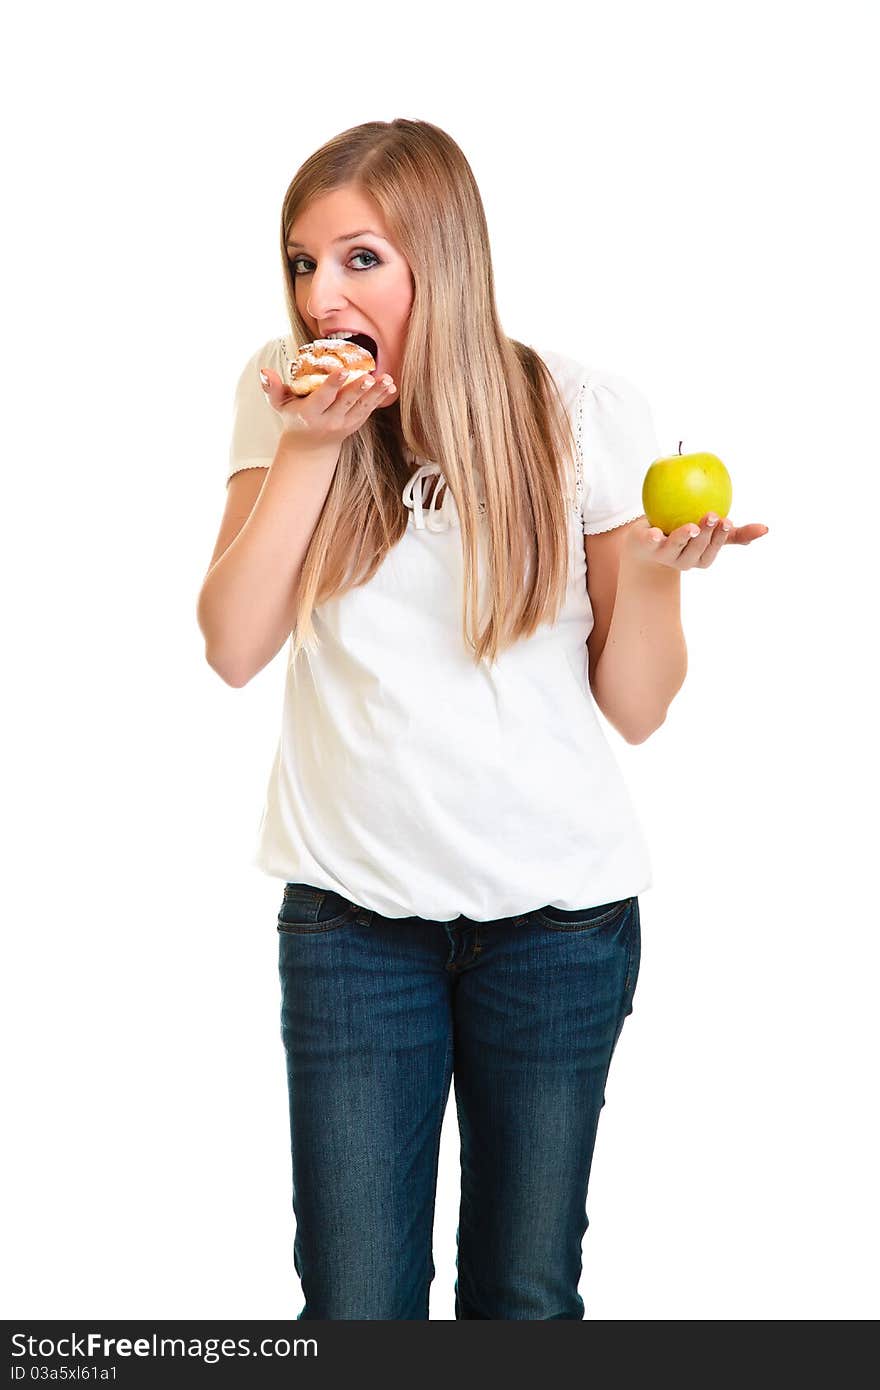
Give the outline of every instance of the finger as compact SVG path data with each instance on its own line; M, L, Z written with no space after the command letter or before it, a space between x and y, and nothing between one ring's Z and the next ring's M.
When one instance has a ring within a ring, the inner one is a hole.
M343 389L338 396L338 408L346 418L354 411L359 411L366 396L372 397L372 390L375 380L371 375L367 374L345 381Z
M660 527L654 526L649 526L637 533L639 545L642 553L653 558L664 558L667 553L664 547L667 537Z
M667 534L660 526L651 525L646 516L642 521L633 524L633 535L642 554L662 564L674 567L687 537L681 529L671 531Z
M715 526L709 526L703 518L703 524L697 524L693 527L685 528L690 532L686 546L682 553L679 567L684 571L695 567L705 567L710 549L715 530Z
M711 538L700 558L699 567L707 568L714 560L716 556L725 543L729 534L724 525L725 519L716 518L714 523L707 519L707 525ZM715 516L710 514L710 518Z
M342 414L346 417L352 408L357 408L364 396L371 394L370 389L374 384L375 378L369 374L352 373L342 366L341 375L336 392L330 405L337 405Z
M385 378L377 381L373 377L368 375L358 383L358 389L352 393L352 402L346 414L350 414L354 411L367 415L375 406L394 395L394 383Z
M340 393L350 379L348 369L341 365L331 369L326 378L312 394L318 399L320 411L324 413L332 407L339 397Z
M295 394L276 372L269 368L260 368L260 382L265 395L274 408L279 409L293 400L298 399Z
M733 529L728 538L729 543L746 545L767 534L769 528L759 523L753 523Z
M699 527L693 523L687 523L669 533L668 540L671 544L671 557L673 561L684 558L690 561L693 552L691 547L699 542L702 533Z
M348 382L349 374L347 369L340 365L331 369L317 387L310 391L307 396L300 398L304 401L315 399L314 414L312 418L319 417L323 418L334 406L340 398L340 394Z

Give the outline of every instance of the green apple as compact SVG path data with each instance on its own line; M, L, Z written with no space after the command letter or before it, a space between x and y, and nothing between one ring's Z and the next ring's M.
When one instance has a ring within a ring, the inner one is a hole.
M642 501L645 514L651 526L660 528L667 535L677 528L688 523L698 524L710 510L720 517L728 516L732 498L732 484L727 469L716 455L705 452L682 455L680 441L678 454L660 458L653 462L645 475L642 491Z

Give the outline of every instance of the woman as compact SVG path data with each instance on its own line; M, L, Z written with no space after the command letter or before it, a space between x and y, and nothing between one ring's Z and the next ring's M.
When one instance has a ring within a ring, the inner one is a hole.
M371 122L342 133L306 160L286 193L280 222L291 337L260 346L238 380L226 511L198 609L209 662L230 685L243 686L291 639L282 727L254 862L285 885L277 924L291 1128L296 1267L306 1299L301 1319L427 1319L433 1273L432 1232L441 1126L453 1073L463 1162L455 1309L457 1319L583 1319L579 1284L588 1177L609 1064L637 983L640 942L639 894L651 885L648 850L592 701L630 744L644 741L661 723L687 669L679 606L679 571L711 564L724 544L747 543L765 530L711 517L663 536L641 514L641 481L657 450L648 404L626 379L507 339L498 320L485 215L469 164L451 137L427 122ZM341 370L304 400L289 391L288 364L299 345L341 331L363 335L376 347L376 374L347 382Z

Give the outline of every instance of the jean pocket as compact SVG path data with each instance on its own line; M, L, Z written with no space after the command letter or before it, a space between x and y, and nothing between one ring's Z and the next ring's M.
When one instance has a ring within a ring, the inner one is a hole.
M541 925L552 930L577 932L594 930L618 924L635 900L632 896L624 899L576 910L566 910L547 905L534 911L533 917Z
M360 910L359 906L337 892L312 886L307 884L287 883L284 889L283 899L277 918L277 928L279 932L305 935L331 931L353 920Z

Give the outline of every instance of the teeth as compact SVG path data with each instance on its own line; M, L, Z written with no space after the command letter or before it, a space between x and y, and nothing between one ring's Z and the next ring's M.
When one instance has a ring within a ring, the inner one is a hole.
M351 339L354 335L353 333L345 331L331 332L325 335L327 339Z

